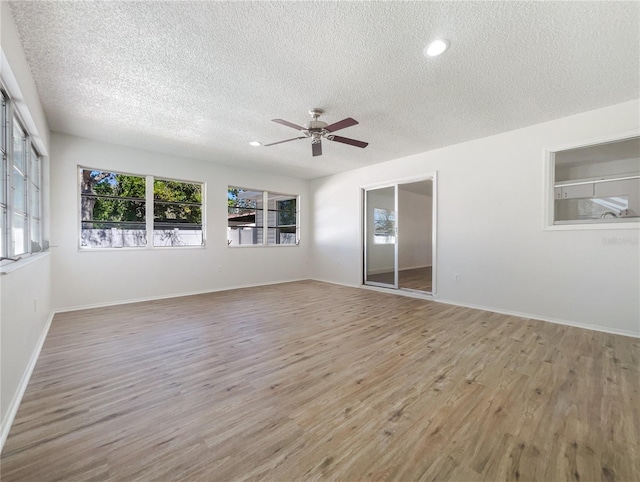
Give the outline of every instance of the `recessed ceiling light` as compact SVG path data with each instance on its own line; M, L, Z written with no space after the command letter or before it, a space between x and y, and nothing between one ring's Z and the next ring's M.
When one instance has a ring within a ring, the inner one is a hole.
M256 147L254 146L260 146L261 144L260 142L256 141L253 141L249 142L249 145Z
M430 57L434 57L439 55L443 53L450 46L447 40L441 39L437 39L428 44L425 48L423 52L425 56Z

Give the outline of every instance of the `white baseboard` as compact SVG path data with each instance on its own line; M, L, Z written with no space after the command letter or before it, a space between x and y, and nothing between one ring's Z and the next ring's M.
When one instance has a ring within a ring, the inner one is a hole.
M456 301L440 299L433 299L438 302L446 304L475 309L509 315L523 318L536 320L595 331L618 335L640 338L640 333L608 327L552 318L539 315L509 310L505 310L497 308L479 305L456 302Z
M601 332L617 335L627 336L635 338L640 338L640 333L636 332L597 325L594 325L547 317L535 314L521 312L479 305L463 303L451 300L441 299L435 294L431 295L380 287L370 286L361 284L357 285L336 282L320 279L314 279L314 280L342 286L353 287L408 297L418 298L451 305L475 309L535 320Z
M325 283L330 284L347 287L355 288L359 288L363 286L361 283L357 284L345 283L333 281L317 278L310 278L311 281L316 281Z
M368 290L389 294L401 296L421 299L435 301L433 293L423 292L417 290L397 289L389 288L363 284L356 287Z
M427 265L423 265L409 266L404 266L399 268L399 271L415 269L419 269L432 267L431 263Z
M390 267L384 267L376 269L372 269L367 272L372 275L391 273L394 273L394 267L392 266Z
M150 301L166 299L212 293L240 289L258 287L306 280L309 278L297 278L295 279L274 281L274 282L252 284L232 286L214 289L202 290L168 294L139 298L107 302L73 306L69 307L57 308L54 310L54 314L89 309L100 308L128 304Z
M50 328L55 313L51 312L44 326L34 350L29 360L29 362L22 376L16 392L10 404L4 420L2 420L0 435L0 453L1 453L7 438L21 402L38 359Z

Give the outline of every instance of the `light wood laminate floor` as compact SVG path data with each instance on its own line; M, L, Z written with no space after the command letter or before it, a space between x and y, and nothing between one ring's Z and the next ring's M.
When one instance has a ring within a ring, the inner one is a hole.
M55 318L4 449L1 462L1 482L22 481L182 480L205 481L271 480L435 480L640 481L640 340L355 288L308 281L58 314Z

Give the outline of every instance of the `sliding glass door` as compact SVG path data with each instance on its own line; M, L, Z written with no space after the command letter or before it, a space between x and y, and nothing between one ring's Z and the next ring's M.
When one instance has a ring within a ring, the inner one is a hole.
M436 234L436 178L434 173L433 177L396 183L364 190L364 284L428 294L435 294Z
M397 239L397 190L395 185L387 187L365 190L365 284L393 288L398 288L398 277L397 262L398 258Z

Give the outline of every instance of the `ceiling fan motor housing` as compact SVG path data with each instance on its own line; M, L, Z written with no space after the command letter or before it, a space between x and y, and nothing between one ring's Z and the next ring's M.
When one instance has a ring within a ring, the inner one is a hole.
M310 115L312 116L313 120L305 123L305 130L302 132L308 137L312 137L312 143L320 143L322 137L328 132L324 129L328 124L325 122L317 120L318 118L324 111L318 108L314 108L309 111Z
M328 132L324 129L328 124L324 122L315 120L314 121L310 121L305 124L305 130L302 132L309 137L313 137L313 143L320 142L322 136Z

